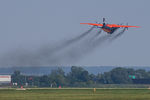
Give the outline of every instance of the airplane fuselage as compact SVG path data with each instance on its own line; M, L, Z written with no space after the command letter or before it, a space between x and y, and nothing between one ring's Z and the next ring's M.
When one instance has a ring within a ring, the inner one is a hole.
M119 28L117 27L111 27L107 26L107 23L105 26L105 23L102 27L103 30L109 34L111 34L117 30Z

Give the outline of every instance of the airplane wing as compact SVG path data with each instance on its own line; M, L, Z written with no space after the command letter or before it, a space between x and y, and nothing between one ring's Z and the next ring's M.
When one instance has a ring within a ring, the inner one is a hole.
M103 26L103 24L99 24L91 23L79 23L82 24L86 24L96 26Z
M127 28L132 27L140 28L140 26L135 26L123 25L111 24L107 24L108 27L123 27Z
M119 27L117 28L122 27L123 27L127 28L132 27L140 28L140 26L135 26L123 25L111 24L106 24L106 26L111 27ZM79 24L84 24L96 26L103 26L103 24L99 24L91 23L81 23Z

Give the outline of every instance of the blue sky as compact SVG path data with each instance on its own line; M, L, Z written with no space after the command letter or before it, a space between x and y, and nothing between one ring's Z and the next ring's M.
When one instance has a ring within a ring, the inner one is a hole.
M0 53L1 57L6 54L8 55L15 51L16 52L19 50L37 50L45 45L62 42L62 40L71 38L80 34L90 28L86 25L82 25L79 23L86 22L93 22L97 21L102 22L102 18L105 17L107 23L111 23L118 24L123 23L125 24L141 26L141 28L131 28L122 36L110 44L105 46L96 48L94 51L86 55L76 62L73 62L69 65L81 65L88 66L105 65L110 66L108 65L114 66L112 65L119 66L150 66L150 52L149 54L150 48L149 44L150 42L149 23L150 13L149 14L150 5L149 7L150 1L148 0L1 0L0 3L0 47L1 45ZM63 65L67 65L67 61L66 63Z

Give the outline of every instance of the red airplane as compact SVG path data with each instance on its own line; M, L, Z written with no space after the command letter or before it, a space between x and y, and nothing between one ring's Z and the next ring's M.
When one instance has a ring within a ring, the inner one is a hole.
M118 28L125 28L129 29L127 28L132 27L138 28L141 26L132 26L124 25L110 24L106 24L105 22L105 18L103 18L103 24L93 23L79 23L82 24L86 24L90 25L97 26L97 28L100 28L109 34L111 34L115 32Z

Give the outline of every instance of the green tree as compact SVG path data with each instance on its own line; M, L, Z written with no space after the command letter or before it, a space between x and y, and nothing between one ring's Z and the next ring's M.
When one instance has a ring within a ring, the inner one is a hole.
M80 85L84 86L88 83L92 83L90 81L90 79L88 71L85 70L81 67L72 66L71 68L71 72L67 75L67 77L69 80L71 86L80 86Z
M19 87L20 86L25 84L25 76L21 75L20 71L17 70L15 71L14 72L11 76L12 80L12 83L17 83Z
M128 69L120 67L116 68L111 71L111 78L113 82L113 83L118 84L127 84L132 83L132 79L129 78L129 74Z
M40 86L43 87L50 87L50 78L46 75L42 75L44 76L40 77L40 81L38 82L40 82Z
M143 69L139 69L135 71L135 74L136 78L141 79L148 79L149 77L149 73L147 72Z
M99 79L100 84L101 83L108 84L113 84L114 83L112 79L111 72L103 72L105 73L101 75L101 79Z
M62 86L69 84L68 83L65 76L65 72L61 69L63 68L59 68L55 70L52 70L50 76L49 74L51 85L52 83L54 87L54 83L56 87L57 84L57 86L61 85Z

